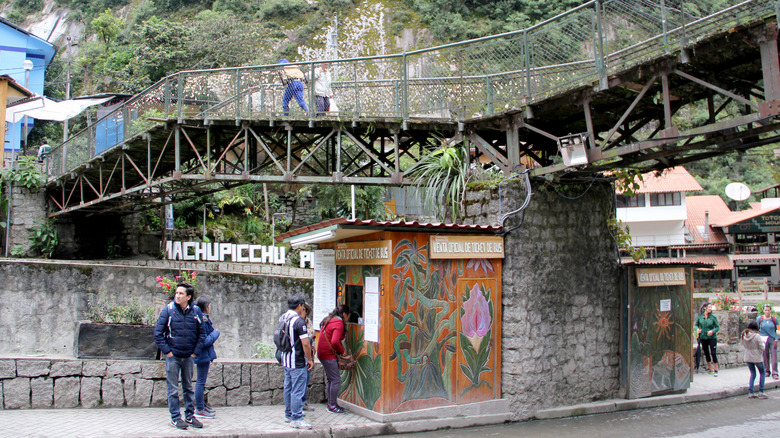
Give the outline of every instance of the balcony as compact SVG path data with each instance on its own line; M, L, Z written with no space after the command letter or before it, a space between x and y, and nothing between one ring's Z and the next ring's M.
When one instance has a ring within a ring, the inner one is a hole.
M756 243L754 244L738 244L734 245L735 254L776 254L780 253L780 243Z

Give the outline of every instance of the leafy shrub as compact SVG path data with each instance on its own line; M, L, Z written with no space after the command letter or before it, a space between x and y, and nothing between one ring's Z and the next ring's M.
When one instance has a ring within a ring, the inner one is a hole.
M46 219L37 221L38 225L31 227L29 232L28 239L30 242L30 249L41 254L43 258L50 258L54 253L59 242L57 230L53 219Z
M275 353L275 346L258 341L254 344L252 358L273 358Z
M117 323L139 325L152 325L154 322L154 310L152 306L142 308L134 297L125 305L117 305L113 299L108 299L107 292L101 291L97 296L93 295L87 302L87 310L83 313L83 317L95 323Z

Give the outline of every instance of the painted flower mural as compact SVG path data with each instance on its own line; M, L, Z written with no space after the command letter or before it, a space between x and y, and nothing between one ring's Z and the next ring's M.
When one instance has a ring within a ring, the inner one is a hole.
M491 290L485 288L484 284L477 282L470 289L466 287L463 304L461 308L461 319L460 346L465 363L460 365L461 370L471 384L463 390L463 394L482 385L492 388L489 382L481 378L482 373L491 371L488 361L490 360L492 327L494 311L490 298Z
M471 343L475 351L478 351L482 340L490 330L492 322L491 312L487 301L480 290L479 284L475 284L470 291L470 298L462 304L464 311L461 317L462 331L465 336Z

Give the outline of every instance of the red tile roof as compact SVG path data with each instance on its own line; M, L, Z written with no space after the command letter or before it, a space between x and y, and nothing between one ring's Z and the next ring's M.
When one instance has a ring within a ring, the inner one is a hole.
M712 224L732 214L731 211L721 197L717 195L704 195L700 196L690 196L685 198L687 213L686 227L692 239L690 245L719 244L728 244L728 241L721 228L713 227ZM705 216L709 213L709 239L704 239L698 228L702 227L702 232L706 221Z
M656 172L649 172L642 175L643 179L639 183L640 188L634 192L640 194L645 193L665 193L676 192L699 191L703 190L699 183L688 172L684 167L680 166L666 169L659 174ZM618 193L623 193L619 190Z
M624 259L620 262L625 265L632 264L639 266L668 265L702 265L696 270L729 270L733 269L733 264L729 258L729 255L690 255L686 257L674 258L665 257L663 258L654 258L646 259L635 262L631 259Z
M713 226L725 227L757 217L780 209L780 207L772 207L766 209L756 208L749 210L735 212L715 222L711 222Z
M465 232L492 233L503 228L499 226L483 225L449 224L441 223L422 223L414 221L382 221L340 218L336 218L307 226L301 227L276 236L277 241L318 230L332 227L357 229L361 228L368 229L375 229L379 231L391 229L402 229L410 231L429 231L434 232L439 231L460 233Z

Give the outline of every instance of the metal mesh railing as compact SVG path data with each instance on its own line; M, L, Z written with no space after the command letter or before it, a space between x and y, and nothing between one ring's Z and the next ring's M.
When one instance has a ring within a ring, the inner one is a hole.
M528 29L401 54L331 61L332 87L339 112L317 115L312 84L314 69L322 65L321 61L296 63L305 76L307 84L301 97L312 111L303 111L281 81L281 65L180 72L161 80L52 151L52 168L55 175L69 171L110 147L124 142L156 125L161 119L245 120L250 119L313 120L319 117L361 119L398 119L432 118L453 121L491 115L510 108L517 108L566 91L603 80L609 75L676 51L735 26L777 16L778 0L719 0L594 0ZM289 113L283 110L284 100L289 100Z

